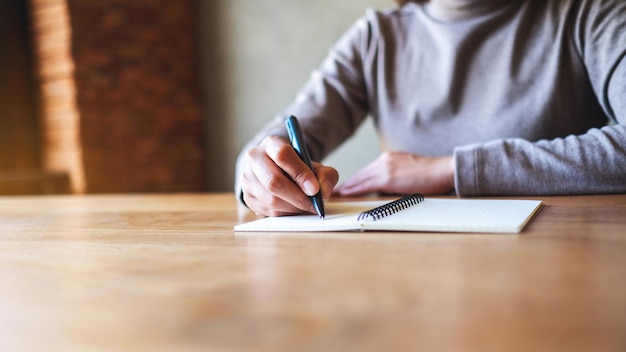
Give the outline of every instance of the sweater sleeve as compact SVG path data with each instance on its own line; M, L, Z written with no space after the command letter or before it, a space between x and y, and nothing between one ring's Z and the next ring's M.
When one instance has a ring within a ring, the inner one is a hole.
M371 24L367 18L362 18L349 29L331 49L319 68L314 71L292 103L272 120L244 146L237 160L235 178L235 192L240 195L241 189L240 181L245 161L244 152L260 144L264 138L271 135L288 138L283 121L287 116L292 115L297 117L302 128L306 144L313 160L319 161L352 135L367 116L368 108L367 95L363 76L362 53L366 52L371 40ZM369 11L367 16L371 17L373 13Z
M582 1L576 26L572 35L582 58L597 99L610 120L609 126L599 129L592 129L584 134L534 142L517 139L498 140L459 147L454 150L455 168L455 187L459 196L488 195L537 195L560 194L625 193L626 189L626 1Z

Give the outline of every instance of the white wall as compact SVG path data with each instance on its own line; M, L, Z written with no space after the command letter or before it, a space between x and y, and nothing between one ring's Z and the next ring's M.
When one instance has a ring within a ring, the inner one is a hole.
M201 51L203 99L207 116L207 130L210 161L209 170L212 190L232 190L235 159L240 149L263 125L292 100L313 69L319 65L333 43L370 7L382 9L395 6L392 0L346 0L342 1L322 0L315 1L263 0L200 0L199 15ZM378 143L370 123L358 132L356 137L328 158L325 162L338 168L343 179L378 155Z

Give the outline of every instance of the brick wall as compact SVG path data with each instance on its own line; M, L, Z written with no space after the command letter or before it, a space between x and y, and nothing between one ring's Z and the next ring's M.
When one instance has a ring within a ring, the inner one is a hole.
M69 169L75 192L111 192L205 191L203 126L199 104L196 60L195 56L192 0L138 0L132 1L110 0L31 0L37 42L39 50L43 108L45 156L49 168L56 169L64 167Z

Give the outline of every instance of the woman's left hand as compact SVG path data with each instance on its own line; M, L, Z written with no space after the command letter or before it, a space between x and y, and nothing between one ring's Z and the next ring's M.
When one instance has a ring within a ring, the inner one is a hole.
M454 190L454 161L452 156L440 157L428 157L400 152L385 152L375 160L356 173L348 180L335 188L334 194L341 196L358 196L371 193L404 194L420 193L425 194L448 194Z

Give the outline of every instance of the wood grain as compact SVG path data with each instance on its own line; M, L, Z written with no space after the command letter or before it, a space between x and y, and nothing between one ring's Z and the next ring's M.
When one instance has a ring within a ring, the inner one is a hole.
M626 195L555 197L542 197L547 206L521 235L397 233L354 233L236 234L231 230L236 223L253 219L254 215L237 205L233 194L172 194L168 195L120 195L0 197L0 349L4 351L502 351L625 351L626 343Z

